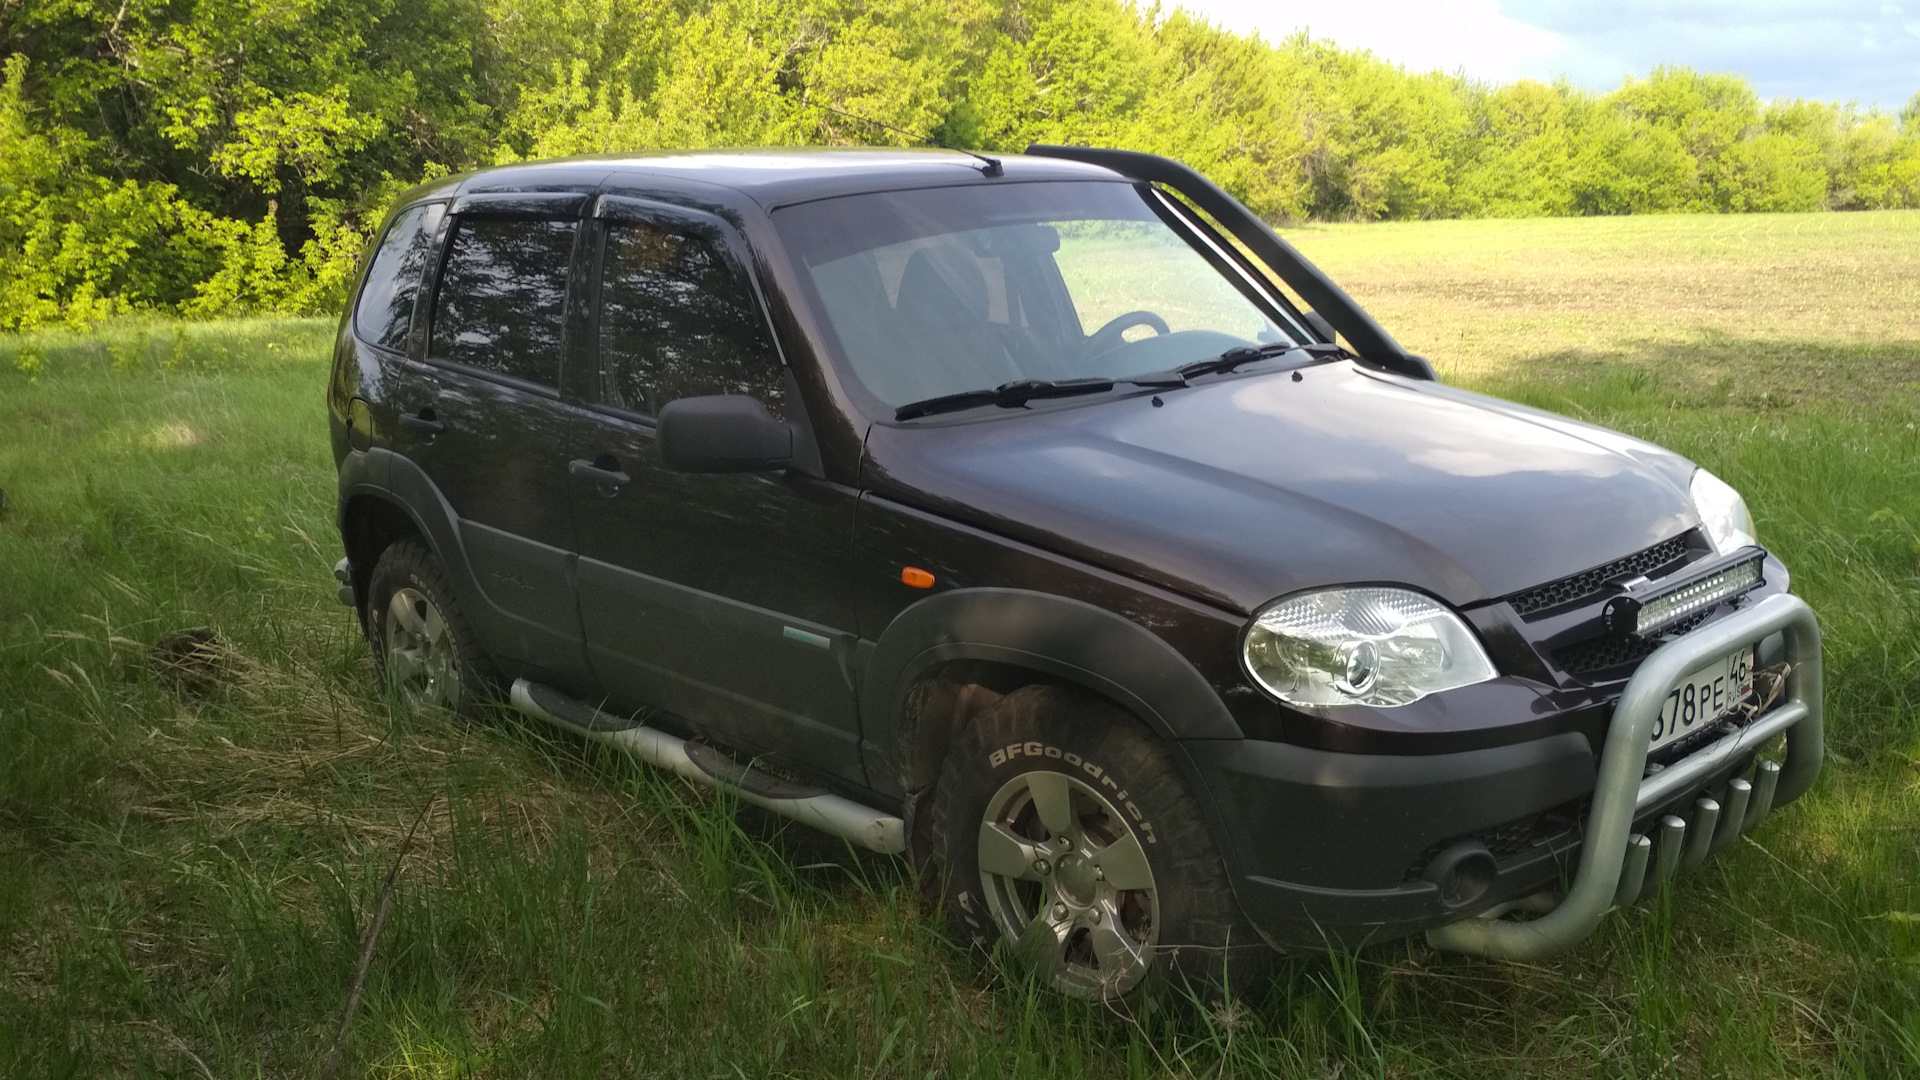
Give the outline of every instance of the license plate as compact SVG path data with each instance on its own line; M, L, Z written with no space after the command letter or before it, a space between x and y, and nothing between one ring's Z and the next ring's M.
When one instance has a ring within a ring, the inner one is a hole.
M1753 686L1754 654L1751 648L1737 651L1693 672L1674 688L1665 701L1652 735L1650 750L1656 750L1712 725L1735 710L1750 695Z

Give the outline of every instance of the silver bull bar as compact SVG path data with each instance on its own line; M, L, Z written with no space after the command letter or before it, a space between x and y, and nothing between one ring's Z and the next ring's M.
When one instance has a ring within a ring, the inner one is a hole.
M1661 646L1642 662L1617 703L1603 749L1577 870L1564 897L1542 916L1522 922L1472 917L1427 931L1428 942L1436 948L1510 960L1530 960L1556 955L1588 937L1611 908L1631 904L1649 887L1657 887L1680 869L1689 869L1756 826L1772 807L1793 800L1811 787L1822 765L1823 749L1820 631L1812 611L1798 598L1781 593ZM1788 671L1780 701L1748 725L1647 776L1646 760L1654 726L1670 690L1698 667L1777 632L1784 633ZM1635 818L1720 771L1782 732L1787 738L1785 765L1760 761L1751 780L1737 778L1727 783L1725 803L1706 795L1694 801L1692 822L1670 814L1660 820L1657 839L1631 832Z

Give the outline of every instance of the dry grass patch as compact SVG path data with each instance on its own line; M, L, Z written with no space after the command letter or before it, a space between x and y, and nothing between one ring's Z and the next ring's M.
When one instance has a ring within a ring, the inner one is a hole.
M1581 380L1603 365L1626 364L1696 390L1728 381L1734 400L1771 393L1798 401L1842 397L1865 399L1920 388L1920 210L1856 214L1694 216L1308 226L1286 231L1289 238L1340 282L1408 346L1459 379Z

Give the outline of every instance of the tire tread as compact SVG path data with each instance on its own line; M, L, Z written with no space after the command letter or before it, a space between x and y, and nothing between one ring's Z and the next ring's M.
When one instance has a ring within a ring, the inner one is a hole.
M966 911L956 879L977 874L972 847L987 800L998 783L983 766L994 748L1035 738L1068 746L1124 780L1133 801L1152 810L1162 926L1155 972L1162 981L1192 987L1211 998L1224 988L1236 996L1255 988L1270 972L1274 956L1241 913L1207 823L1167 747L1134 717L1101 698L1066 687L1040 683L1014 691L978 715L953 741L935 788L930 829L936 872L943 876L942 892L954 930L974 949L990 953L1001 933L986 911Z
M456 714L468 720L478 719L486 702L499 699L502 680L496 665L480 643L439 559L421 541L403 538L383 549L368 580L366 631L380 684L386 685L385 659L381 643L388 599L403 584L409 584L423 592L439 610L453 638L460 668L461 694Z

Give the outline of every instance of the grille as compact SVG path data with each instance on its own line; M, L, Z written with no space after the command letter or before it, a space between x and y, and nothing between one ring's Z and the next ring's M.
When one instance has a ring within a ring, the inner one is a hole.
M1575 807L1569 806L1537 815L1474 834L1497 859L1522 853L1562 837L1571 832L1575 823Z
M1628 576L1648 576L1686 557L1690 549L1689 534L1682 534L1627 557L1509 596L1506 601L1522 616L1587 599L1601 593L1608 582Z
M1562 669L1572 675L1586 675L1638 663L1662 644L1664 638L1686 633L1700 626L1712 613L1711 609L1686 617L1663 629L1659 637L1651 639L1607 636L1583 641L1556 651L1553 657Z
M1417 880L1434 858L1447 848L1463 839L1475 839L1485 845L1496 860L1504 860L1561 841L1574 832L1584 808L1584 800L1577 800L1543 812L1460 837L1453 837L1433 844L1417 858L1406 873L1406 880Z

